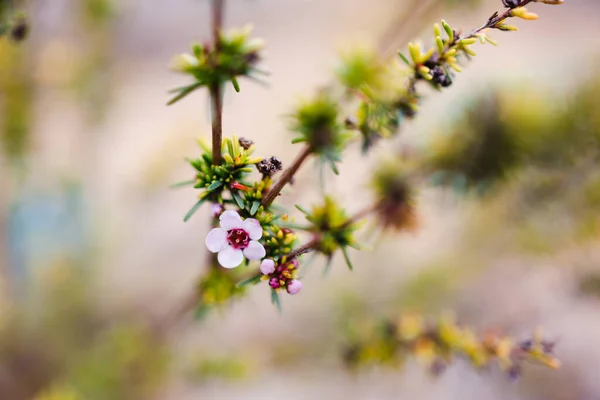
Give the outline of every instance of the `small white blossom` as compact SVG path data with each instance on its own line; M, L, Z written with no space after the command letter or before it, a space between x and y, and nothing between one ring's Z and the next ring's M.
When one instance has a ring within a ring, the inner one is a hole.
M208 234L205 241L208 250L214 253L218 253L218 263L225 268L234 268L240 265L245 257L249 260L261 260L266 254L265 248L258 241L262 236L262 228L259 222L255 219L250 218L243 220L236 211L229 210L222 213L219 218L220 222L220 228L214 228Z

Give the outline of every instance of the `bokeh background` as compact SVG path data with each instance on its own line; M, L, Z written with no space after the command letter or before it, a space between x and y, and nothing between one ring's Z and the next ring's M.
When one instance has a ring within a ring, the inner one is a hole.
M600 361L600 259L598 213L600 209L600 95L598 51L600 4L597 0L569 0L561 7L533 5L541 20L519 23L520 32L493 35L500 47L478 46L478 54L447 92L428 94L420 113L390 145L382 145L366 160L356 148L348 151L338 178L327 177L326 189L355 211L369 200L368 180L378 159L399 150L426 153L438 137L464 131L481 132L500 126L525 143L530 154L485 196L461 193L460 188L423 188L418 197L419 229L411 233L368 237L369 251L353 254L355 272L336 262L330 276L322 278L323 260L314 260L301 294L285 299L283 316L271 306L267 287L253 287L248 297L195 322L190 314L156 330L155 326L190 294L203 270L208 219L201 212L185 224L181 218L195 202L193 189L169 189L169 184L192 177L184 158L198 155L197 137L209 138L209 111L205 96L199 93L169 108L167 90L186 82L167 68L172 57L209 36L208 0L37 0L27 5L32 31L25 43L0 42L0 263L2 274L0 334L0 399L106 400L111 399L409 399L592 399L600 396L597 368ZM367 44L386 50L404 46L411 38L429 39L431 24L441 18L466 29L481 25L501 4L500 0L463 1L329 0L228 0L225 25L232 27L251 23L268 45L264 65L271 73L268 88L245 81L240 94L225 93L224 132L254 139L260 155L276 155L288 164L295 156L285 118L298 99L331 80L342 50ZM345 369L342 354L350 321L358 325L408 309L436 316L451 308L466 323L480 329L498 327L520 336L539 325L558 342L557 352L564 365L558 372L531 367L516 384L497 371L480 373L459 362L436 380L412 360L398 369L372 368L356 373ZM282 196L284 205L308 204L319 195L317 169L309 166L299 174L293 193ZM497 92L497 102L482 101Z

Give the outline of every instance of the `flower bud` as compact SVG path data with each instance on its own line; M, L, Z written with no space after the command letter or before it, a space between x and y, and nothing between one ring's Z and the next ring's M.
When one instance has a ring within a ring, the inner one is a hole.
M288 285L287 290L290 295L294 295L298 293L302 288L302 282L296 279L294 280L292 280Z

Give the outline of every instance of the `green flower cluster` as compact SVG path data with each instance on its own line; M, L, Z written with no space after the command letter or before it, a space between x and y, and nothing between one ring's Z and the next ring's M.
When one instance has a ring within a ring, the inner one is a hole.
M353 367L375 363L395 366L408 356L413 356L428 367L434 375L439 375L457 358L466 358L477 370L496 365L512 379L520 377L524 362L541 364L553 369L560 368L560 361L553 355L554 343L543 339L539 332L534 332L531 338L520 341L497 332L489 332L480 336L471 329L459 326L453 318L444 318L434 323L426 321L420 314L404 314L396 321L387 321L372 331L366 340L356 341L346 349L346 362Z
M376 204L375 211L379 219L380 224L385 228L390 228L398 231L403 230L411 230L415 228L417 223L415 208L415 190L409 180L408 175L403 165L393 160L381 163L373 178L373 187L376 199Z
M326 256L330 263L335 252L339 250L343 253L346 262L349 268L353 269L348 253L348 247L358 249L359 247L354 235L360 224L352 220L348 217L344 208L337 203L330 197L326 197L323 203L312 207L310 211L306 210L299 206L295 206L305 215L306 219L310 222L310 226L306 230L312 234L314 239L314 250Z
M240 192L248 191L252 185L244 180L253 170L251 166L262 160L262 158L251 157L254 148L251 146L247 149L242 146L237 138L224 138L222 146L224 163L220 165L213 165L211 150L200 142L201 147L204 151L200 158L194 159L189 161L190 165L196 170L196 176L194 181L188 182L183 182L179 185L184 184L193 183L195 188L203 190L199 195L199 200L183 219L187 221L204 202L208 200L218 203L223 203L223 193L228 191L231 200L234 200L237 204L241 204L239 208L244 208L245 204L241 196Z
M275 260L279 259L293 251L297 242L297 236L295 232L288 228L280 228L277 224L271 223L266 225L263 232L264 244L265 248L269 257Z
M215 267L210 269L208 273L201 278L197 285L198 301L196 309L196 317L201 318L207 314L213 307L222 307L230 303L233 299L242 297L247 292L244 286L237 286L240 279L240 274L232 274L216 265Z
M248 38L252 29L247 28L239 31L232 31L226 34L221 34L215 46L197 44L192 47L192 54L182 54L174 62L173 66L175 70L190 76L195 80L192 84L172 90L175 95L168 103L170 105L175 103L201 87L212 87L219 86L223 83L230 81L238 93L240 90L238 78L243 77L255 78L256 74L264 73L255 67L260 60L259 52L263 46L262 41Z
M340 111L338 103L330 93L322 92L312 100L301 103L293 115L291 129L299 135L291 141L294 143L306 143L311 153L319 156L324 163L328 163L336 174L338 173L337 163L341 162L342 158L342 153L352 135L340 121L339 115Z
M12 40L16 42L23 41L27 36L30 30L26 15L23 12L16 10L13 1L0 1L0 37L7 35Z
M268 279L274 291L284 286L290 294L298 293L302 285L293 273L284 285L279 280L291 261L295 274L299 266L298 257L311 251L324 255L330 263L335 252L342 252L348 265L352 269L347 247L358 247L355 235L361 220L369 214L376 213L381 226L398 230L412 228L417 224L414 209L415 193L410 178L437 169L467 171L468 178L475 182L487 178L479 169L452 159L418 164L409 174L399 169L397 160L379 170L374 178L375 203L354 216L348 216L344 209L329 196L309 211L297 206L309 222L306 226L292 228L306 231L311 237L309 242L296 248L297 237L288 224L286 212L273 204L286 186L292 184L296 173L310 156L317 157L337 174L344 150L355 139L361 139L363 150L367 151L380 139L394 136L406 119L416 115L421 98L417 85L423 81L438 91L451 85L454 73L461 71L460 61L475 56L472 46L477 42L497 44L486 35L489 30L514 30L505 20L515 17L531 21L538 17L523 7L535 0L517 0L504 3L507 11L494 13L482 27L463 36L444 21L434 26L434 45L426 51L417 43L409 43L409 58L401 53L392 61L382 60L373 53L361 51L347 55L337 73L340 83L320 90L312 99L302 102L291 115L290 129L296 134L291 143L303 143L304 147L294 161L285 169L276 155L266 159L252 158L252 141L222 138L221 89L224 82L231 81L238 91L238 77L253 77L259 57L260 45L249 40L247 31L226 35L220 33L220 18L213 18L213 44L193 46L193 54L180 56L175 66L176 70L194 78L194 83L174 91L176 95L169 103L174 103L200 87L208 87L213 107L213 147L189 163L196 169L195 187L201 190L199 200L185 218L189 218L204 201L213 202L214 228L208 233L205 243L210 252L217 253L220 266L230 268L260 260L260 271L237 285L242 286ZM458 155L468 150L486 162L492 179L514 161L513 144L503 132L491 132L486 137L462 139ZM501 147L501 157L487 160L484 155L492 146ZM343 102L348 101L356 113L347 119L342 116ZM252 180L253 164L261 177ZM561 2L549 0L543 2L556 4ZM223 3L216 2L214 7L222 7Z

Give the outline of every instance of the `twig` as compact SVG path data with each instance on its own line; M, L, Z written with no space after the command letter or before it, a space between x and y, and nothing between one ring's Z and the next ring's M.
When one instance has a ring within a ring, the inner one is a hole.
M281 191L285 185L291 181L295 174L312 152L311 146L306 146L299 154L294 161L282 174L279 179L275 182L270 190L266 194L261 203L262 206L266 208L271 205L277 196Z
M316 238L295 249L291 252L287 254L284 256L287 260L291 260L301 255L309 252L315 248L320 242L320 239Z
M343 229L348 227L353 224L358 222L366 217L370 214L378 210L381 206L379 203L375 203L377 204L371 205L355 214L351 217L346 220L338 229Z
M220 165L222 160L222 116L223 110L221 86L221 82L216 82L209 87L209 91L211 100L212 114L212 159L213 165ZM223 13L225 0L213 0L212 7L212 23L214 54L218 57L220 46L220 38L223 21Z
M495 26L499 23L511 17L511 12L514 8L523 7L536 0L524 0L516 7L510 8L503 13L497 13L493 16L483 25L479 28L474 30L469 35L459 38L462 39L472 38L484 30L491 28Z
M209 87L212 110L212 157L213 165L220 165L222 156L222 100L221 85L219 81ZM201 294L195 289L180 303L174 308L163 318L157 324L158 333L164 334L176 323L180 320L196 306ZM223 19L225 0L213 0L212 5L212 36L215 53L218 55L221 45L220 36L223 23ZM209 268L213 268L214 264L213 260L214 254L208 253Z

